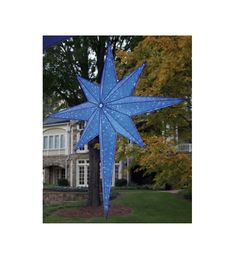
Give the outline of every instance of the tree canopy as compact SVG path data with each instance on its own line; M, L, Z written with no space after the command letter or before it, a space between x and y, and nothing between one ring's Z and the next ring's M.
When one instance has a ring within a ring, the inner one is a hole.
M150 131L154 134L169 136L175 136L176 128L178 129L182 139L185 142L191 142L191 114L192 100L191 96L192 90L192 74L191 45L191 37L187 36L161 36L157 37L146 37L134 48L133 52L127 52L120 49L117 53L118 58L117 63L119 69L118 74L122 76L141 63L146 62L146 66L135 91L135 94L141 96L159 96L185 98L186 103L167 108L160 111L142 116L138 119L140 122L140 118L145 121L144 130Z
M132 160L132 165L136 165L145 172L150 173L154 172L157 175L155 181L157 187L164 187L167 182L176 188L186 186L191 187L191 161L186 154L180 153L176 153L175 144L182 142L191 142L191 132L192 122L191 118L192 98L192 65L191 36L151 36L145 38L136 46L132 52L120 50L117 53L117 63L119 76L122 76L134 68L145 62L146 66L135 91L135 95L144 96L159 96L184 98L186 102L149 114L145 114L135 118L145 142L147 146L143 149L132 145L126 148L122 139L119 143L120 147L117 155L121 158L128 155Z
M80 75L85 78L95 82L100 83L101 75L104 62L105 53L108 42L111 42L113 46L113 51L114 55L117 48L124 50L130 50L140 41L141 37L123 36L75 36L68 40L49 48L43 57L43 91L44 113L44 118L50 113L57 111L61 108L71 107L84 101L84 96L77 80L77 75Z

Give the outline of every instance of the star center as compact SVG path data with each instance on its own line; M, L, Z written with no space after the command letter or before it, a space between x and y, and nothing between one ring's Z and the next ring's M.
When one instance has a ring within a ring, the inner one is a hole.
M99 106L99 108L103 108L104 104L102 103L100 103Z

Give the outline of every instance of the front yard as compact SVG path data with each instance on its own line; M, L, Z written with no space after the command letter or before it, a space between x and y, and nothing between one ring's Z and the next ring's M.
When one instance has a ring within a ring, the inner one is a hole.
M112 223L192 223L192 202L180 198L175 194L162 192L143 190L118 190L119 196L109 203L114 206L119 205L126 206L132 209L132 212L126 215L114 216L110 216L107 221L102 217L85 218L73 217L65 217L55 214L62 209L66 209L70 210L76 208L80 208L85 206L85 201L76 202L72 202L64 204L45 205L43 209L43 222L46 223L105 223L103 222Z

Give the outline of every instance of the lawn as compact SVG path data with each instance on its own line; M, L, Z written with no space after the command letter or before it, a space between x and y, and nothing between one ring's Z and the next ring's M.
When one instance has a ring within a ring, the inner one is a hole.
M112 223L192 223L192 204L191 202L178 197L177 195L169 193L145 190L117 190L120 194L117 198L111 201L111 204L115 205L125 205L133 209L133 213L126 215L109 217L107 221L102 217L92 218L67 218L53 214L60 209L70 209L76 207L80 207L85 205L84 201L72 203L51 205L44 206L43 213L44 214L43 221L45 223L105 223L103 222Z

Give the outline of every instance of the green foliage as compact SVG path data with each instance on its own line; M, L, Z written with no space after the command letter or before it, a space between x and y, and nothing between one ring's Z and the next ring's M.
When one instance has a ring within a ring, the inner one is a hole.
M182 199L185 199L189 201L192 201L192 188L190 187L187 189L183 189L177 193L177 196Z
M176 126L178 129L180 137L179 139L185 142L191 142L191 127L192 123L191 118L191 110L192 104L191 100L192 86L192 45L190 36L162 36L152 37L146 37L134 48L133 52L126 52L120 49L117 53L118 59L121 63L117 64L119 76L123 76L144 62L146 62L146 66L135 90L135 95L144 96L160 96L184 98L186 102L167 108L161 110L154 113L142 115L135 118L139 125L139 129L157 135L163 135L166 137L176 137Z
M143 185L139 185L138 184L137 189L146 190L152 190L152 191L157 189L153 186L155 185L149 184L145 184Z
M146 148L140 148L135 145L131 145L128 150L127 154L132 157L132 164L139 164L139 170L145 173L156 173L156 176L154 180L155 186L158 189L168 189L191 188L191 161L187 155L182 153L177 153L174 147L172 142L168 142L164 137L160 136L148 136L144 135L144 140L146 144Z
M192 200L192 189L190 188L183 191L183 197L188 200Z
M120 187L128 185L127 184L127 180L125 179L116 179L115 182L115 186Z
M68 180L64 178L60 178L59 180L58 178L58 185L61 186L69 186L69 184Z
M157 173L149 173L148 171L144 171L143 166L142 168L139 166L132 166L132 168L130 170L131 178L131 182L137 184L138 186L142 186L147 185L145 186L151 185L153 184L153 180L156 174Z

